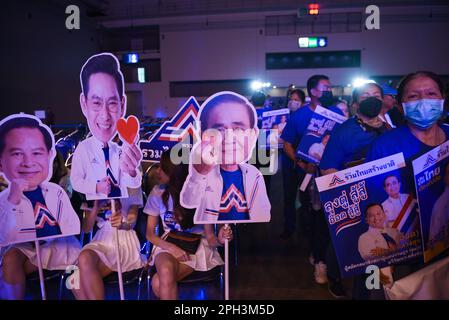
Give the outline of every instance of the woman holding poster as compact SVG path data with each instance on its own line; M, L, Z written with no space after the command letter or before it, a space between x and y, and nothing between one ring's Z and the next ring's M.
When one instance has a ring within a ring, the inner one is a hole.
M246 98L232 92L220 92L208 98L201 107L199 117L201 124L202 140L197 143L192 150L189 169L189 174L181 192L180 199L182 205L187 208L197 208L194 219L195 223L217 223L268 222L271 218L270 214L271 206L267 194L263 176L256 167L246 163L250 157L255 146L258 135L257 120L255 109Z
M122 272L127 272L141 268L145 265L146 259L144 255L140 254L140 244L136 233L133 229L137 221L138 211L143 205L142 191L140 187L133 189L128 189L128 193L129 197L116 200L110 200L111 199L90 201L92 205L84 209L83 230L86 233L91 232L96 222L98 230L91 242L84 246L78 259L80 285L80 289L72 289L73 293L78 300L103 300L105 295L103 282L103 278L114 272L118 272L117 262L118 258L116 250L116 237L115 228L118 228L118 235L120 242L119 248L120 252ZM116 201L116 213L111 212L111 201Z
M170 151L162 153L161 166L158 170L158 179L160 184L154 187L148 198L144 211L149 216L147 226L147 239L154 245L150 260L150 265L155 265L157 271L152 280L152 290L161 299L178 299L177 282L186 277L194 271L208 271L219 265L224 264L216 248L224 243L226 239L230 240L232 236L231 228L221 227L216 238L212 225L193 225L193 218L194 212L183 207L179 201L181 189L188 174L188 169L186 165L174 165L170 158ZM163 235L159 236L155 231L159 223L159 219L162 219ZM194 246L188 244L197 242ZM188 247L184 245L187 241Z
M68 196L64 190L56 184L49 182L51 177L53 160L56 154L54 140L51 130L36 117L23 114L17 114L5 118L0 124L0 170L8 181L9 188L0 193L0 246L2 250L0 258L0 298L7 299L23 299L25 295L26 275L36 271L40 268L39 258L43 269L52 270L64 270L75 262L80 250L80 244L73 235L80 233L80 226L79 219L72 207ZM37 241L43 241L39 250L36 246Z
M85 195L87 200L98 200L128 198L122 204L131 200L128 193L128 188L136 189L141 186L142 175L139 168L142 157L142 152L136 144L136 137L139 131L139 123L137 117L129 116L125 121L126 107L126 99L123 74L120 69L120 65L116 57L109 53L100 53L89 58L82 67L80 74L80 82L81 86L80 101L81 110L87 121L91 136L80 142L74 151L72 161L71 179L74 190ZM112 271L118 271L120 298L124 300L124 292L121 274L123 265L124 269L140 267L139 257L134 257L132 262L126 260L129 258L128 252L122 252L121 247L126 246L136 249L133 232L124 232L120 219L129 226L128 215L128 208L135 203L129 203L123 206L124 210L123 214L119 214L119 200L111 200L111 207L114 217L112 222L115 232L100 233L104 238L87 250L83 251L80 257L80 266L81 274L88 274L81 281L83 288L82 293L76 297L83 299L101 299L103 295L101 278ZM114 142L117 132L123 143L121 146ZM114 248L114 253L104 254ZM104 244L110 245L105 249Z
M349 166L356 161L362 161L366 156L367 151L373 142L377 137L388 129L386 125L378 117L382 107L383 90L377 83L368 83L353 90L353 103L356 107L356 115L346 121L333 131L323 155L319 166L323 174L327 174L341 170Z
M400 127L392 130L379 137L373 144L367 156L367 161L375 160L398 153L403 153L406 165L404 172L400 173L403 178L403 186L410 192L415 193L412 161L448 140L449 140L449 126L444 124L440 124L439 119L443 116L444 94L445 90L444 83L437 75L432 72L426 71L420 71L408 75L401 80L398 89L398 102L402 105L406 121L406 125ZM400 265L401 273L405 275L410 273L422 267L421 259L413 264L404 265Z
M112 54L103 53L90 57L82 68L80 76L81 88L80 101L81 109L87 121L92 136L79 143L73 155L71 177L72 185L75 190L86 195L87 200L127 197L127 188L138 188L141 183L141 174L138 168L141 158L141 152L133 142L124 142L122 148L112 141L117 133L117 124L120 118L126 114L126 97L124 93L124 83L117 59Z

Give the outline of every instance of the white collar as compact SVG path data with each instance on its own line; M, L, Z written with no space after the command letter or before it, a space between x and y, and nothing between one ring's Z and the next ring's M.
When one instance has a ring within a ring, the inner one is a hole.
M92 135L89 139L91 143L101 149L104 147L104 142L103 142L99 140L94 136ZM113 147L118 144L112 141L108 141L108 143L107 143L109 148Z

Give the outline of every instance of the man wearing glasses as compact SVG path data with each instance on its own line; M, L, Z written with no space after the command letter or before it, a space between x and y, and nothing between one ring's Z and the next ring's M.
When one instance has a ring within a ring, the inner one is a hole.
M81 142L77 147L73 155L71 177L73 187L76 191L86 194L87 200L127 197L127 187L134 188L139 187L141 182L141 174L138 168L141 157L141 153L138 147L124 142L122 147L111 141L117 134L116 124L119 119L125 115L126 109L126 97L124 93L124 83L117 59L112 54L104 53L90 57L81 70L80 78L82 89L80 96L80 102L82 111L87 120L92 136Z

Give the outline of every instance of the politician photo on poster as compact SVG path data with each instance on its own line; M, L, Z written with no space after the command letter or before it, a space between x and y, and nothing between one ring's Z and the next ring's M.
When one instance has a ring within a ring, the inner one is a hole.
M387 193L384 186L386 181L391 181L393 176L400 182L401 170L406 166L402 152L394 155L323 176L316 179L317 185L330 233L339 263L341 272L344 277L364 273L368 265L376 265L380 268L418 258L422 255L420 230L416 200L411 196L406 199L397 216L392 216L384 204L391 197L396 197L396 192ZM412 194L412 186L403 186L403 193Z
M318 165L320 162L331 133L339 124L343 123L346 119L344 116L333 111L319 106L317 106L309 123L306 131L299 143L296 151L297 157L305 161Z

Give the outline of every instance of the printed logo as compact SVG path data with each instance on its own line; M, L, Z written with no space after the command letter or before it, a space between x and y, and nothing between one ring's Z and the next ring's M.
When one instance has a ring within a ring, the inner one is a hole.
M432 157L433 156L429 154L427 157L426 161L424 165L424 168L426 168L436 163L438 161Z
M332 186L339 185L344 183L346 182L338 177L339 176L334 175L329 185L329 187L334 187Z

